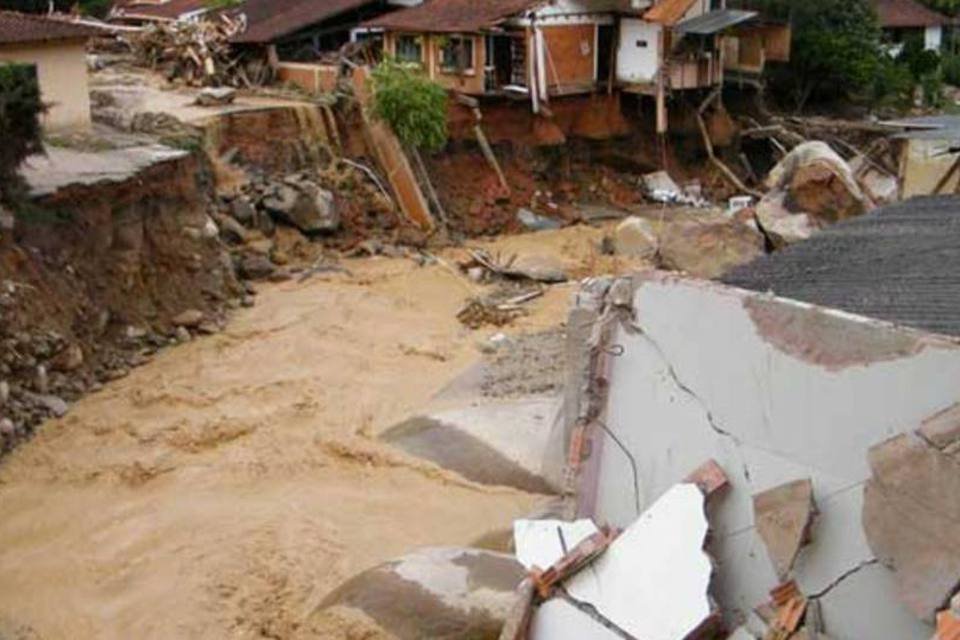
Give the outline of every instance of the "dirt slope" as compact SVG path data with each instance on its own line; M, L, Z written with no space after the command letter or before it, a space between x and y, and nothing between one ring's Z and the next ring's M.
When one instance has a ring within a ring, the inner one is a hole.
M161 353L156 360L80 402L65 419L48 423L0 465L0 637L59 638L293 638L305 616L328 591L354 573L423 544L465 544L531 510L542 498L512 490L476 486L382 446L371 437L412 413L477 356L476 342L493 331L465 331L454 318L468 286L441 266L419 267L409 260L372 259L347 263L354 276L337 274L265 288L255 308L238 312L226 332ZM561 256L581 273L618 265L598 264L594 247L601 232L581 228L505 240L512 250L532 247ZM553 288L510 331L536 331L562 322L572 285Z

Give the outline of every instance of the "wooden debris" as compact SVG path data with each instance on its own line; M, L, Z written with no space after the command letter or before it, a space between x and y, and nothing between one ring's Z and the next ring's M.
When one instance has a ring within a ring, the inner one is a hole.
M140 63L151 68L161 70L170 80L179 80L190 86L230 86L247 88L264 84L270 71L264 61L250 60L245 64L243 58L235 52L230 43L231 39L244 29L244 18L220 14L206 21L158 23L128 37L128 42L134 54Z

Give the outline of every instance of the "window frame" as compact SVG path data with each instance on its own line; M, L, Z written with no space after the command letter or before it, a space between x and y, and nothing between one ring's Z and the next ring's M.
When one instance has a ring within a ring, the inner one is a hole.
M396 61L402 64L410 64L423 65L425 60L425 40L422 34L406 33L401 33L396 35L394 39L393 54ZM405 59L400 55L401 41L405 39L410 39L416 46L419 53L419 59Z
M442 73L455 75L459 74L472 75L476 74L476 40L474 36L470 35L447 35L445 42L439 43L438 50L438 68ZM445 52L449 49L456 46L456 42L461 42L469 45L467 53L465 63L462 69L457 65L449 66L445 64Z

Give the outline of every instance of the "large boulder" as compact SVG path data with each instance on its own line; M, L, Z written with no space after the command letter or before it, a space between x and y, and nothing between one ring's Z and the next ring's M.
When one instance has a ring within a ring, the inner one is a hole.
M305 234L315 234L335 231L340 225L340 216L332 193L307 180L299 180L295 186L288 184L277 185L272 194L263 200L263 205L279 220L295 227Z
M642 258L652 260L656 255L658 248L658 238L653 224L648 220L635 216L631 216L620 223L617 227L614 234L614 250L616 254L626 256Z
M785 203L786 193L779 191L771 191L760 200L755 209L756 220L764 233L776 249L780 249L788 245L807 239L817 230L818 226L816 222L811 216L804 212L794 213L788 210Z
M736 266L750 261L764 254L764 238L754 227L716 211L694 210L693 213L674 214L660 234L660 255L663 268L685 272L701 278L716 278Z
M513 603L514 591L525 576L525 570L512 556L475 549L436 547L417 550L398 559L372 568L352 578L328 595L307 621L306 627L325 631L324 637L334 640L356 637L331 631L330 618L364 620L364 637L392 637L401 640L453 640L463 638L475 640L496 640Z
M814 217L827 222L834 222L861 214L870 208L870 204L846 161L824 142L814 141L798 145L777 164L767 177L767 187L772 191L780 191L786 194L785 204L790 211L807 213Z

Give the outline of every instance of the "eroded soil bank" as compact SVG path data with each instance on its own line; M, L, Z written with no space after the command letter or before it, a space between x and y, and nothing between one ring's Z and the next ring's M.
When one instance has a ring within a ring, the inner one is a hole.
M477 344L497 330L467 331L454 317L472 285L439 264L421 266L409 259L372 258L345 261L350 274L326 274L262 287L256 307L235 312L226 330L161 353L151 362L80 401L65 418L43 424L36 436L9 455L0 468L0 637L59 638L295 638L305 633L302 623L324 595L354 573L423 545L466 545L541 505L545 498L509 489L477 486L379 443L373 436L412 414L479 355ZM583 227L503 238L486 245L492 251L534 251L559 257L575 276L629 268L597 252L603 229ZM507 333L528 333L561 325L573 285L551 287Z

